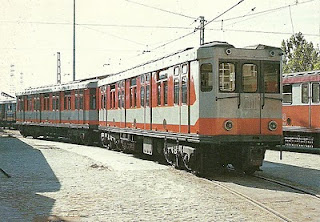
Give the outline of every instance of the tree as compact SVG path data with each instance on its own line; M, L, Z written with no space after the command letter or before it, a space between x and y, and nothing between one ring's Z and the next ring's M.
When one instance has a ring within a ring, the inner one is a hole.
M291 36L289 40L283 40L282 43L281 48L283 51L285 57L283 63L283 73L296 72L309 71L313 70L320 69L320 55L319 50L315 49L312 42L307 42L302 33L300 32Z

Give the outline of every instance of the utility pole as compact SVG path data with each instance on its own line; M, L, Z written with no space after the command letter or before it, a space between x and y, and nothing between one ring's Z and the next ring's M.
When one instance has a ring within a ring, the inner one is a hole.
M23 74L21 71L20 76L20 90L21 92L24 88L24 86L23 83L24 85L23 78Z
M57 84L61 84L61 63L60 56L60 52L57 52Z
M15 65L12 64L10 67L10 86L9 93L12 95L16 94L15 93Z
M72 2L74 3L73 6L73 80L74 82L76 77L75 74L76 76L75 65L75 33L76 35L75 30L75 0Z
M200 29L199 27L200 31L200 45L204 45L204 27L205 29L204 22L205 24L204 16L200 16Z

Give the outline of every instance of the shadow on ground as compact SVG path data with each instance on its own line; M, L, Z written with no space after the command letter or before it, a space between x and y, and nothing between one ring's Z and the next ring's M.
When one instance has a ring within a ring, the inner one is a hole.
M265 161L260 171L255 172L255 175L273 179L291 185L296 186L300 188L311 192L318 195L320 194L320 171L315 169L300 167L284 164ZM235 171L229 171L219 174L208 177L208 179L216 181L232 183L247 187L252 187L262 189L282 191L292 192L297 193L302 193L296 190L285 187L266 181L260 179L255 177L245 175Z
M51 213L55 200L42 195L43 192L55 192L60 190L61 185L42 153L38 150L24 143L18 139L10 137L0 137L0 167L4 172L0 171L0 210L1 220L6 221L47 221L47 218Z

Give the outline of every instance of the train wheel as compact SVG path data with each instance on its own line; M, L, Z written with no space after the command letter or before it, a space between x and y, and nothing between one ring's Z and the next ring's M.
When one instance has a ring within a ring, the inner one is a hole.
M111 149L110 145L110 141L104 138L102 138L101 141L102 146L107 149L110 150Z
M175 156L167 146L164 146L163 151L164 157L167 163L171 165L173 165L173 161L175 157Z
M193 152L190 156L186 153L184 153L183 160L182 158L184 166L188 171L192 171L192 169L194 165L194 156Z
M253 175L255 172L256 171L258 170L257 167L248 167L248 168L244 170L244 173L247 175Z
M175 156L175 158L174 165L176 169L184 169L184 164L182 156L180 153L177 153Z

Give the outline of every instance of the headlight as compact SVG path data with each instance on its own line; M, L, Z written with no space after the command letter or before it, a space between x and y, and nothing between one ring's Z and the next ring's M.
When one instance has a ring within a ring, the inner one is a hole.
M270 131L275 131L277 129L278 125L275 121L273 121L273 120L269 122L268 127Z
M225 130L230 131L233 127L233 122L230 120L228 120L224 122L224 126Z

